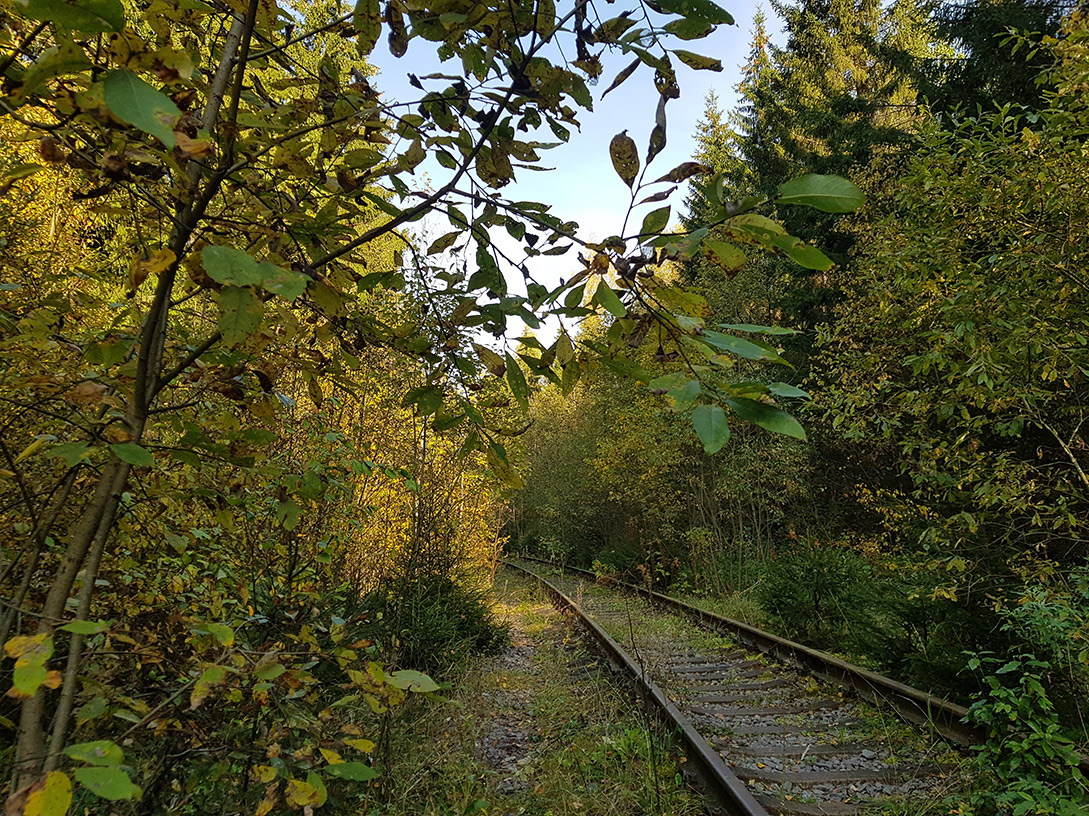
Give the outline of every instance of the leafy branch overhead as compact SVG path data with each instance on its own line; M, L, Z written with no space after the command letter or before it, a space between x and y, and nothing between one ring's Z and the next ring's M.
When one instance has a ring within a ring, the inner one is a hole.
M156 522L142 515L145 505L178 500L164 485L210 466L228 475L204 497L221 533L234 523L233 508L248 507L236 474L276 485L246 528L265 518L293 553L317 501L380 476L413 493L422 487L409 468L380 465L366 449L297 472L256 467L307 404L317 414L371 399L364 372L376 354L401 377L384 403L418 423L421 435L448 434L460 459L486 464L509 487L522 482L505 442L523 433L530 399L541 380L568 390L598 366L652 385L663 364L682 364L685 379L667 388L670 408L689 410L708 452L726 442L728 413L774 431L800 436L799 426L773 403L781 391L715 376L739 359L782 365L785 359L751 327L749 340L708 325L705 300L674 282L668 264L700 253L735 269L747 245L761 245L818 269L830 262L820 251L793 238L760 210L774 201L734 201L712 176L721 213L713 229L672 234L670 195L706 168L695 162L646 176L667 142L668 104L680 94L676 67L718 71L719 62L688 49L732 17L710 0L651 0L608 18L609 5L487 2L471 4L361 0L350 13L253 1L228 6L190 1L123 4L117 0L26 0L4 15L0 136L13 155L0 184L27 214L40 196L73 218L56 218L47 233L14 226L0 251L16 254L22 281L4 281L4 339L23 364L6 368L5 392L41 396L15 425L25 434L3 472L25 488L27 467L54 485L41 493L18 491L29 519L18 527L26 576L14 608L38 598L32 615L3 616L3 633L19 624L18 684L17 792L66 801L73 780L99 799L134 799L139 791L115 745L63 753L71 735L86 641L115 635L82 627L99 596L98 572L116 563L132 529ZM612 56L625 65L609 90L639 74L652 79L658 98L651 119L630 124L651 132L645 150L623 132L610 153L623 182L617 201L625 226L603 241L587 241L576 223L540 203L507 197L503 189L543 163L594 108L594 85ZM229 699L259 676L230 636L210 625L201 630L227 653L186 665L184 682L167 703L176 716L197 716L217 694ZM414 93L394 100L373 85L367 57L384 43L395 58L419 48L438 53L444 72L408 77ZM609 325L600 342L561 332L553 343L490 349L482 337L505 338L512 320L536 328L549 316L575 322L596 313ZM846 182L813 176L781 189L778 200L844 212L862 201ZM281 802L304 809L324 802L323 774L289 779L282 791L263 765L253 776L270 787L263 814ZM567 255L572 271L558 287L534 278L534 258ZM387 710L403 675L351 680ZM369 765L334 761L331 778L366 781ZM181 557L193 540L169 529L161 540ZM424 247L415 233L424 220L444 231ZM47 668L54 651L66 653L69 671ZM59 768L64 757L85 764L68 776ZM343 432L328 432L324 446L338 451ZM32 244L48 233L51 255Z
M653 335L666 346L707 345L688 321L701 318L702 303L656 274L659 265L701 252L733 271L745 260L740 244L759 244L810 268L827 269L831 261L755 212L764 201L731 202L718 177L709 182L721 205L721 229L714 234L669 235L669 206L645 215L639 233L590 244L578 237L577 227L537 203L506 200L500 192L522 169L537 166L544 152L566 140L593 103L587 82L599 76L606 51L633 57L609 90L641 71L652 72L659 99L645 160L626 132L613 138L611 160L631 193L628 211L650 186L659 185L646 200L661 201L703 167L688 162L654 182L643 182L648 167L665 144L667 103L679 94L673 58L692 68L718 68L717 62L672 45L674 40L697 41L733 19L713 2L655 3L643 21L627 12L591 27L582 7L484 5L471 15L423 4L360 0L352 14L302 33L284 11L257 12L204 58L220 61L219 86L206 89L187 52L215 15L181 10L143 15L154 29L175 28L168 45L113 54L82 53L52 67L84 90L64 104L48 82L22 88L15 116L56 121L47 131L59 154L111 168L102 179L87 175L86 187L96 190L127 187L145 196L172 176L182 181L176 226L160 251L174 256L159 274L157 300L172 288L179 268L192 269L187 253L208 243L190 277L197 286L216 289L220 316L213 342L259 351L259 337L285 297L331 320L361 323L359 296L379 286L398 288L403 271L362 270L363 254L428 214L444 214L452 229L422 257L415 255L409 271L439 300L458 303L450 312L435 311L426 322L397 330L362 322L375 340L417 357L431 370L430 385L450 393L450 408L473 421L463 382L481 372L464 338L484 331L502 337L512 316L536 327L547 316L580 319L587 308L575 294L591 273L600 283L594 304L618 319L648 313L659 328ZM387 101L372 88L361 62L385 37L395 57L415 45L462 58L463 75L409 76L419 98ZM845 213L862 203L857 189L843 180L811 176L784 185L777 200ZM247 233L234 249L213 238L230 211L262 213L270 207L269 191L283 183L299 184L291 210L272 203L278 234ZM31 5L32 15L61 33L123 29L121 14L108 2L93 15L70 6ZM528 268L535 256L567 253L574 245L583 249L584 268L556 290L540 286ZM613 343L605 353L583 348L565 365L554 366L555 352L528 363L533 375L571 384L578 370L619 352ZM310 41L324 43L325 57L302 77L285 84L279 77ZM476 265L463 279L447 276L448 249L466 251ZM571 66L551 62L549 44L570 39L579 58ZM430 191L415 185L415 171L429 156L441 171ZM518 253L498 249L490 235L499 226L522 243ZM326 31L356 40L356 58L346 55ZM106 115L114 124L102 139L84 126ZM510 274L526 278L527 297L508 291ZM259 49L253 36L273 42L280 31L288 45ZM53 55L26 67L26 73L48 72ZM246 60L236 72L225 60L233 49ZM477 427L480 445L495 441L491 428ZM153 388L159 392L170 383L159 377Z

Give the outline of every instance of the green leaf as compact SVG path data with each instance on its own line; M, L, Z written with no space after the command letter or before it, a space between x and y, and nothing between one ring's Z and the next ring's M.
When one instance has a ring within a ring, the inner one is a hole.
M784 183L779 187L777 200L781 203L806 205L827 213L844 213L853 212L865 203L865 197L859 188L849 181L840 177L814 174L809 174Z
M632 360L622 357L615 358L603 357L599 361L607 368L621 376L633 379L645 383L649 383L653 376L650 372L643 368Z
M665 229L668 224L671 211L671 206L666 206L654 210L646 215L641 225L640 232L640 236L658 235Z
M725 323L717 325L722 328L734 331L740 331L752 333L761 333L775 335L793 335L798 333L797 330L785 327L767 326L751 324L731 324Z
M232 345L243 341L260 326L263 310L263 304L250 287L226 286L219 293L220 313L218 323L219 328L226 342Z
M204 268L212 279L222 284L239 287L254 286L261 286L271 293L281 295L290 301L304 292L307 285L307 278L301 274L269 262L259 262L246 252L226 246L206 246L201 253L201 261Z
M705 452L709 455L716 453L727 443L730 437L730 431L724 410L716 405L699 405L692 412L691 419L698 436L703 444Z
M257 269L257 261L246 252L226 246L207 246L201 252L201 261L204 268L212 279L219 283L234 286L250 286L259 285L262 281Z
M292 301L306 290L308 283L307 277L293 270L287 269L268 262L258 262L257 267L258 274L262 277L261 285L269 293L282 296L288 301Z
M529 388L523 372L517 361L508 353L506 356L506 378L512 394L524 412L528 410Z
M258 679L266 681L272 680L280 676L286 671L286 667L279 663L270 663L260 667L255 671L255 675Z
M154 458L150 451L135 443L119 443L108 446L117 458L131 465L138 467L152 467L155 462Z
M771 238L770 243L781 250L789 257L804 268L820 271L827 271L835 265L820 249L806 244L794 236L782 235Z
M431 243L427 250L428 255L440 253L452 246L462 235L462 231L459 230L446 233L442 236ZM511 222L508 218L508 229Z
M773 382L768 385L768 390L772 393L780 397L787 398L794 398L809 399L810 395L805 391L783 382Z
M680 61L686 65L696 70L707 70L718 72L723 71L723 65L719 59L708 57L684 50L678 49L673 51Z
M205 670L195 682L190 695L190 710L196 710L208 696L213 688L225 682L227 675L227 669L223 666L211 666Z
M59 629L83 636L88 636L108 631L111 621L100 621L74 620L58 627Z
M687 381L687 372L683 371L675 371L655 378L648 383L648 386L652 392L660 393L664 393L671 389L679 387Z
M441 408L443 401L443 393L441 389L435 386L425 386L412 389L406 393L402 401L404 408L415 404L421 415L426 416L436 413Z
M353 22L357 35L357 51L360 56L368 56L373 49L381 34L381 12L379 0L358 0L354 9Z
M778 353L764 345L740 338L714 331L705 331L699 338L712 347L748 359L762 361L771 361L788 364Z
M741 418L767 430L802 440L806 439L805 431L799 423L791 416L777 407L745 398L733 398L726 400L727 405Z
M434 680L427 675L418 671L405 669L397 671L386 675L387 682L397 688L420 693L428 693L438 691L440 687Z
M298 524L301 519L302 511L298 504L292 500L289 500L279 503L275 512L276 517L286 530L293 530Z
M689 380L681 385L668 391L666 395L667 399L671 402L671 410L677 413L682 413L688 410L694 403L701 391L700 383L696 380Z
M705 20L690 18L683 18L670 21L663 27L666 31L682 40L694 40L706 37L713 29L713 25Z
M770 246L770 241L776 236L785 234L785 229L775 221L757 213L746 213L727 220L724 225L737 240L746 240L756 242L766 246Z
M609 86L602 94L602 100L610 92L616 88L630 77L634 71L642 62L640 59L636 58L617 74L613 81Z
M741 269L747 260L743 251L731 244L709 239L704 239L701 245L703 253L708 260L712 261L728 272L735 272Z
M44 169L42 165L31 163L24 163L15 166L0 178L0 189L4 189L13 182L19 180L32 176Z
M59 27L90 33L121 32L125 25L125 15L122 3L118 0L75 0L69 3L62 0L28 0L22 13L30 19L53 22Z
M689 19L695 18L715 25L720 24L730 25L734 24L734 19L728 12L709 0L658 0L657 5L663 12L676 14Z
M505 449L500 443L492 442L487 446L486 455L491 469L500 479L506 485L516 490L520 490L524 485L524 481L518 473L510 464L507 458Z
M615 170L628 187L632 187L639 170L640 164L637 147L634 141L628 136L626 131L623 131L612 138L610 145L610 157Z
M325 785L322 779L315 771L308 772L306 781L317 793L318 799L313 807L322 807L326 802L328 797L328 793Z
M492 375L497 377L501 377L505 374L506 364L504 358L494 351L474 342L473 347L476 352L478 357Z
M124 759L123 751L115 742L108 740L91 741L67 746L63 752L72 759L96 766L104 766L111 767L120 765Z
M224 646L229 647L234 644L235 636L234 630L230 627L219 623L208 623L203 628L207 630L209 634L213 635L220 644Z
M48 678L47 662L53 653L54 645L52 637L44 634L29 636L16 636L4 643L4 653L16 660L11 679L16 690L27 696L35 694L37 690Z
M104 99L111 112L120 119L156 137L171 151L175 145L174 126L181 112L169 98L126 68L109 73L104 80Z
M76 714L76 721L79 726L102 715L108 710L108 702L105 697L99 696L77 709Z
M327 775L352 781L361 782L372 780L378 776L378 772L374 769L362 762L355 761L351 762L345 762L327 766L324 770Z
M270 445L275 442L280 438L279 434L262 428L250 428L243 431L239 436L244 440L258 445L265 446Z
M458 426L467 419L467 414L463 412L453 412L451 413L441 413L436 415L431 425L432 429L440 433L451 429Z
M47 455L61 459L67 468L72 468L89 456L89 452L90 446L88 442L72 442L55 446L48 451Z
M74 773L75 778L92 793L101 798L114 801L133 799L140 795L141 789L133 783L126 772L118 768L97 767L99 768L77 768Z
M13 671L12 678L13 686L24 695L34 695L39 687L48 680L48 669L43 662L32 661L21 664L17 663Z
M600 280L594 294L592 302L603 307L611 314L615 317L620 318L624 317L628 312L619 297L604 280Z

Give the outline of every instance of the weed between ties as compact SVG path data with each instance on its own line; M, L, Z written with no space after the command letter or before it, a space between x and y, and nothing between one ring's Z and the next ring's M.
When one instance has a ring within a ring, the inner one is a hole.
M535 816L570 814L693 816L704 811L700 796L684 782L675 750L666 736L633 704L628 687L611 677L608 669L585 646L580 635L549 602L542 592L522 577L500 573L495 590L497 615L511 626L511 643L499 656L473 661L454 681L451 697L456 701L446 710L421 711L403 731L390 772L401 781L399 799L391 802L389 813L420 813L437 816L457 816L487 809L487 813Z

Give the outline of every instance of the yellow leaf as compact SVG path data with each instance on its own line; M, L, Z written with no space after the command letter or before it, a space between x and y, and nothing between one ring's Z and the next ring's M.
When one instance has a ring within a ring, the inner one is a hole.
M194 139L189 137L184 133L180 131L175 131L176 147L182 154L188 157L204 157L211 154L214 146L211 140L198 138Z
M4 644L4 650L7 655L12 658L19 658L32 652L38 652L41 647L45 645L47 635L43 634L41 635L27 636L17 636L10 639Z
M285 800L290 806L297 807L313 806L317 804L320 798L320 793L317 788L301 780L292 779L288 781L285 791Z
M227 674L226 668L222 666L212 666L204 671L194 685L190 699L190 711L198 708L211 692L212 688L224 682Z
M277 772L276 767L265 765L254 765L252 768L252 773L259 782L264 783L270 783L276 778Z
M68 811L72 797L72 785L66 774L54 771L49 773L45 779L35 784L29 791L23 816L64 816Z
M28 445L15 459L15 463L18 463L26 459L46 445L49 440L46 436L40 436Z
M375 744L370 739L344 739L343 742L347 745L363 753L372 753L375 748Z
M258 805L255 811L255 816L267 816L275 805L277 797L277 793L279 785L278 783L270 784L266 789L266 794L264 798Z
M329 764L334 765L343 763L344 761L340 755L334 750L323 748L319 748L319 751Z
M134 291L151 275L158 275L167 269L177 260L173 251L163 248L153 253L147 258L133 258L130 264L130 289Z

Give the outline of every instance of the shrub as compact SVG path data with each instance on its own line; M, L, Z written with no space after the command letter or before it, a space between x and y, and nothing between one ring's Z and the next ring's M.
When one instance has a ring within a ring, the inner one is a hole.
M1028 653L1002 661L988 653L971 656L967 668L981 673L986 694L969 708L969 719L986 729L988 736L983 745L976 747L978 764L983 774L992 777L996 783L972 795L968 813L983 816L1076 816L1084 813L1089 799L1089 787L1078 767L1079 759L1072 742L1062 735L1057 714L1041 680L1052 666Z
M782 551L768 564L758 591L758 599L779 633L819 647L838 645L856 611L856 598L868 567L864 559L842 547L816 545L799 542L789 550Z
M485 590L447 577L434 575L422 577L408 584L374 594L372 601L382 615L381 627L400 665L442 675L471 655L495 653L508 642L508 629L498 622L488 602Z

